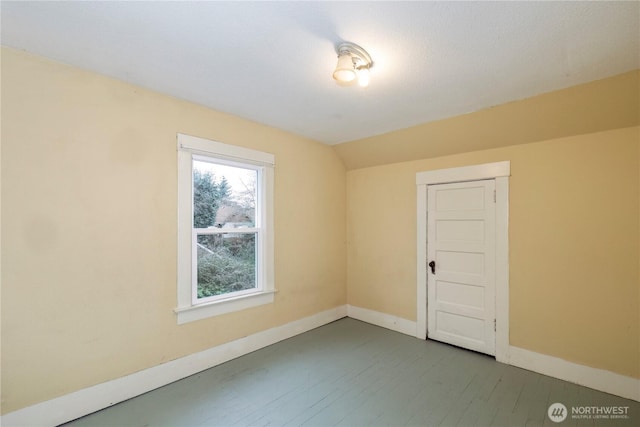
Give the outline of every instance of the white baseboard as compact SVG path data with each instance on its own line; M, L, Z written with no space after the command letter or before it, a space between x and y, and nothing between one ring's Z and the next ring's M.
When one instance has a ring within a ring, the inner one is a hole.
M349 317L382 327L408 335L416 338L417 322L380 312L350 305L347 305L347 313Z
M55 426L105 408L251 352L347 316L359 320L415 337L417 328L417 322L372 310L349 305L344 305L329 310L196 353L123 377L90 387L3 415L0 419L0 425L13 427L24 426ZM600 369L584 366L555 357L542 354L516 347L510 346L506 363L546 375L640 402L640 380Z
M618 396L634 400L640 402L640 380L597 368L589 367L571 362L555 357L538 353L509 345L508 352L500 362L518 367ZM412 321L376 311L353 306L347 304L347 312L349 317L399 332L416 337L417 323Z
M640 379L624 376L610 371L589 367L571 362L555 357L538 353L517 347L509 346L508 364L556 378L629 399L640 401Z
M55 426L75 419L155 389L243 355L347 316L347 307L343 305L332 309L233 341L122 377L43 402L3 415L0 419L0 425L9 427L28 426Z

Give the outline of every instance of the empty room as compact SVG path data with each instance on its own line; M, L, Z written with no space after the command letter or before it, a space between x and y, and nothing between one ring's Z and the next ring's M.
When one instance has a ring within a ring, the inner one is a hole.
M640 426L640 2L414 2L234 1L54 2L0 1L1 250L1 426L550 426Z

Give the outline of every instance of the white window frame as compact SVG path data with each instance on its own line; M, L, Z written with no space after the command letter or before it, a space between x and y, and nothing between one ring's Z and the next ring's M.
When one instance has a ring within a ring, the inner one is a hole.
M177 272L177 297L178 305L174 310L177 316L177 323L181 324L274 302L274 284L273 221L273 190L275 158L272 154L183 134L177 134L178 180L178 201ZM256 288L197 300L197 273L196 246L197 237L193 227L193 159L209 161L213 163L245 168L257 171L258 180L256 185L257 199L255 228L222 230L214 228L210 233L248 233L256 235Z

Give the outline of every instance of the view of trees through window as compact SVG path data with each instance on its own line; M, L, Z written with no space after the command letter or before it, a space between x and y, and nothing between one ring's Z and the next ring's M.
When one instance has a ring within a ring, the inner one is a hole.
M197 295L198 299L255 288L256 284L256 255L257 233L255 229L257 172L254 170L202 161L193 159L193 226L197 236Z

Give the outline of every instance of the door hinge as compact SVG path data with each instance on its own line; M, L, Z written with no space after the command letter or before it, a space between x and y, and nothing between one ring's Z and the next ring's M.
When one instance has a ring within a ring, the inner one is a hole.
M494 331L495 333L497 329L496 328L496 320L495 318L493 324L494 322Z
M496 202L496 190L494 190L493 193L493 200L495 204Z

